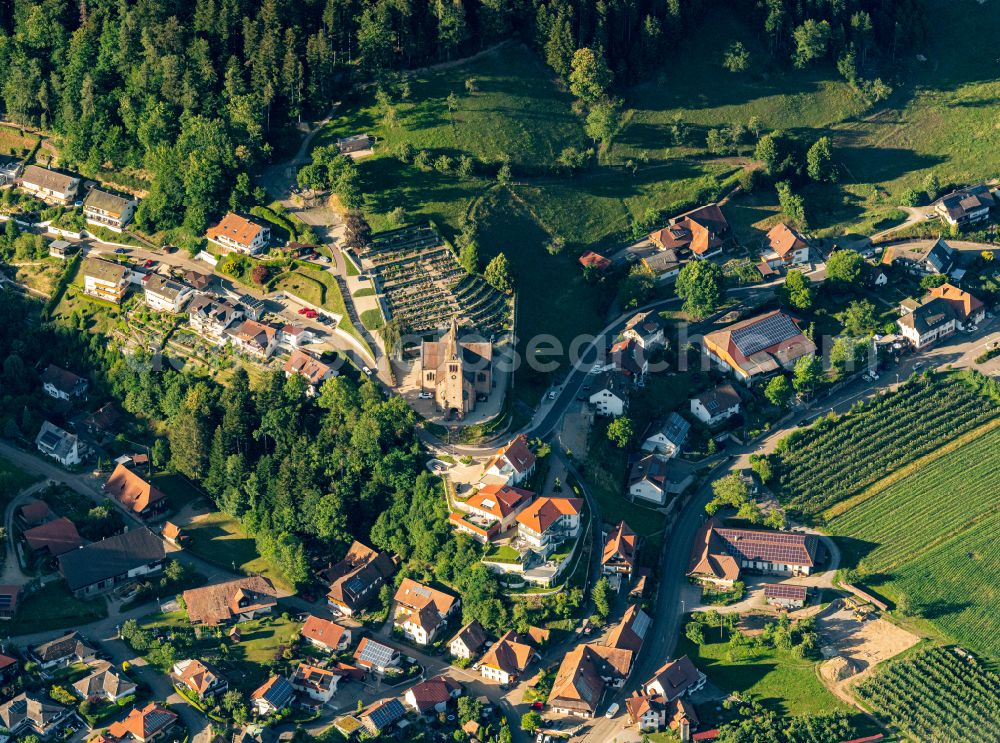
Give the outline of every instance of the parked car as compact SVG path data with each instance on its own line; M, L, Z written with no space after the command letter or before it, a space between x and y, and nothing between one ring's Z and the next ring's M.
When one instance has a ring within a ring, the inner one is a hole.
M298 310L298 314L301 315L305 315L307 311L307 308L303 307Z
M619 703L615 702L610 706L605 714L605 718L609 719L613 718L617 713L620 707Z
M362 369L363 373L369 376L373 376L373 371L368 367L363 365Z
M433 394L431 392L423 391L418 394L418 398L421 399L431 399L433 398Z
M155 261L152 259L146 259L142 265L143 268L151 268L155 265Z
M536 711L540 711L545 708L543 702L539 701L536 701L531 704L531 710Z
M129 252L128 249L124 248L116 248L114 251L115 254L126 254Z

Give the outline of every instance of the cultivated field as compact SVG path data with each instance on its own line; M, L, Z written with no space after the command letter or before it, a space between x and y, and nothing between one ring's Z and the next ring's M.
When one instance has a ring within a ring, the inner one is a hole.
M782 504L807 516L815 516L835 503L853 496L892 472L944 445L947 441L982 425L997 415L997 405L959 376L922 376L838 419L826 419L806 430L793 432L780 444L776 459L777 489Z
M950 648L934 648L912 657L895 662L880 670L858 688L858 695L880 715L914 739L931 743L961 740L965 743L993 743L1000 738L1000 677L983 669L981 665L961 657Z

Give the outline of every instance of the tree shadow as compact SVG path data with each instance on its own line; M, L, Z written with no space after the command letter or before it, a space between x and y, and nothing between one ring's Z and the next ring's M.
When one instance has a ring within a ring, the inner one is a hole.
M836 535L834 541L841 553L841 562L840 567L850 569L857 568L860 562L875 549L881 545L873 542L852 537L841 536ZM870 582L871 578L876 576L867 576L865 582Z

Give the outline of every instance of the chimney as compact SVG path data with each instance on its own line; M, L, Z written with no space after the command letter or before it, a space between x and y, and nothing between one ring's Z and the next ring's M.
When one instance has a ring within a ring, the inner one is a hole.
M691 740L690 731L690 722L685 716L679 721L678 730L680 739L683 743L687 743Z

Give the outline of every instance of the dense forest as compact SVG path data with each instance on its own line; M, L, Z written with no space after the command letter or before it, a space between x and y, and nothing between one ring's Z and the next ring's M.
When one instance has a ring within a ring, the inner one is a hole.
M360 83L391 86L400 70L473 52L504 38L517 37L534 46L559 77L570 85L574 55L582 48L590 49L619 87L636 81L669 60L674 38L717 13L740 13L761 29L775 64L791 67L833 62L848 79L875 79L882 65L921 36L919 0L662 0L488 0L378 1L331 0L0 0L0 96L5 120L54 132L62 138L61 163L93 177L113 169L149 192L137 216L138 226L151 231L180 227L198 235L221 210L247 208L254 199L249 176L273 158L275 147L292 140L287 125L321 112ZM761 65L735 43L725 63L734 68Z

